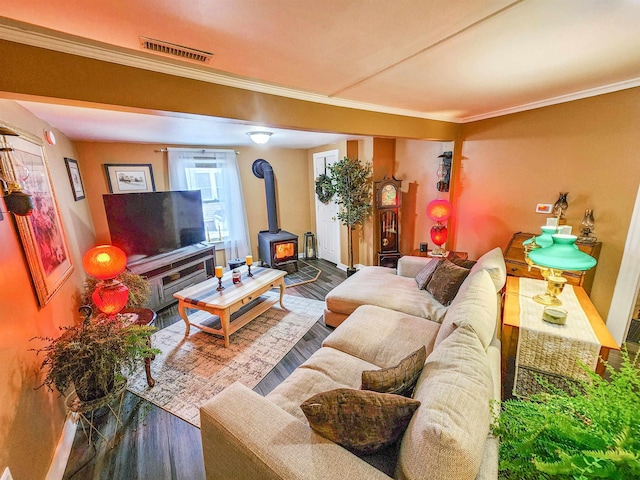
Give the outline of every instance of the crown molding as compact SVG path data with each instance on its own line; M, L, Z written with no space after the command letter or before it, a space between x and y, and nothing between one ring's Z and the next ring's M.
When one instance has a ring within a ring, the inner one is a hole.
M448 117L427 114L417 111L342 99L264 83L220 73L214 70L194 67L180 63L174 63L170 59L160 58L146 52L138 52L58 32L0 17L0 39L65 53L117 64L230 87L305 101L381 113L458 123L457 121Z
M640 77L632 79L564 95L550 98L539 101L499 110L494 111L483 114L458 119L458 123L468 123L497 117L506 115L540 108L582 99L628 89L640 86Z

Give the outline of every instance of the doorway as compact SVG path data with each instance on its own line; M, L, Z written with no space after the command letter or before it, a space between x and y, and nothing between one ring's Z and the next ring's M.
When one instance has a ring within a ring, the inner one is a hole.
M340 263L340 223L337 217L338 211L338 206L332 198L327 204L320 201L317 195L314 195L315 202L316 224L317 254L318 258L324 259L337 265ZM339 150L332 150L330 151L315 153L313 155L314 179L323 174L328 173L328 166L338 161L339 157Z
M630 327L640 286L640 187L639 187L630 224L620 267L606 324L614 338L620 345L624 344Z

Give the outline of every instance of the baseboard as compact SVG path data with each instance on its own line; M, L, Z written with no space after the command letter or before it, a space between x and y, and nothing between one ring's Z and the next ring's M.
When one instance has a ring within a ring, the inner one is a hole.
M45 480L60 480L63 478L66 467L71 451L77 427L77 415L73 413L69 413L66 418L65 423L48 472Z
M348 265L341 263L339 263L335 266L339 269L346 272L348 269ZM361 269L361 268L365 267L365 265L359 264L354 264L354 268L357 270Z

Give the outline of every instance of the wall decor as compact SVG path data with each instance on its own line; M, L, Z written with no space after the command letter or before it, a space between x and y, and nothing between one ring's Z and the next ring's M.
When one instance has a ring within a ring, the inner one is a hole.
M152 164L104 164L108 181L110 193L130 193L151 192L155 192L155 187L152 168Z
M20 179L20 184L33 196L34 208L29 216L13 216L18 230L40 306L46 305L73 271L73 266L52 183L49 169L41 141L37 137L21 132L19 136L11 138L12 153L11 157L3 157L2 170L11 171Z
M76 160L69 158L64 158L69 178L74 196L75 200L78 201L85 198L85 194L81 177L78 164Z
M553 204L545 204L539 203L537 204L536 205L536 213L551 214L553 208Z

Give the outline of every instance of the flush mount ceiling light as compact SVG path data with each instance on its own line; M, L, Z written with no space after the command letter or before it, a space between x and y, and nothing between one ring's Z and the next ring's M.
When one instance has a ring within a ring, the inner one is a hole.
M268 142L272 134L272 132L260 131L255 131L251 132L246 133L254 143L259 144L264 144Z

